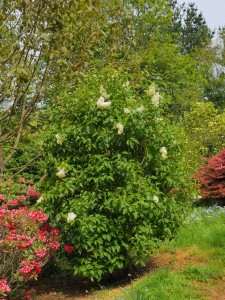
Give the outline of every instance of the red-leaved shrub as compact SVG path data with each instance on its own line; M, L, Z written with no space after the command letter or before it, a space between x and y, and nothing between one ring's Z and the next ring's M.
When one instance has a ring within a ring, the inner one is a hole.
M202 198L207 199L214 199L225 198L225 150L224 148L221 152L214 156L210 158L206 158L207 165L201 165L197 174L197 178L199 179L200 185L201 194Z

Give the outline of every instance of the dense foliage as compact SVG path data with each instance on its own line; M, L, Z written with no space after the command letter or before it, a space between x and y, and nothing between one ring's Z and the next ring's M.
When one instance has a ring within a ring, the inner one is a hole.
M60 228L65 251L59 251L58 262L62 270L72 270L76 274L99 280L103 275L127 267L130 263L143 264L150 251L154 250L162 240L173 237L184 216L193 192L189 178L195 171L203 156L210 156L221 150L224 145L224 48L211 45L212 33L194 3L179 5L176 0L124 0L98 0L94 1L54 0L33 1L3 0L0 4L0 61L1 65L0 96L0 194L5 203L4 209L9 218L12 210L20 210L21 204L44 210L52 224ZM42 196L36 202L38 192L31 185L27 191L20 183L7 186L3 179L15 179L21 172L23 177L41 180ZM18 189L20 194L26 194L27 198L22 202L17 199ZM8 292L7 282L3 277L0 286ZM207 175L214 177L215 168L211 166ZM209 179L201 175L207 185L213 185ZM220 29L220 38L224 42L224 30Z
M212 102L198 102L190 104L190 110L185 112L181 122L183 128L186 133L189 155L188 162L188 166L193 168L193 171L198 169L199 165L203 163L203 157L210 157L215 154L221 151L221 150L225 145L225 138L224 134L225 128L225 118L224 111L220 112L215 108Z
M51 122L46 130L44 147L47 177L43 185L43 200L40 205L48 215L51 221L60 227L64 241L75 246L75 256L70 258L67 262L74 272L84 276L100 279L105 273L126 267L130 262L141 263L148 255L149 251L153 251L163 239L173 236L183 217L187 206L188 176L183 165L185 154L181 140L182 132L168 120L163 113L166 101L155 89L154 85L143 87L147 89L140 96L129 83L129 76L109 68L100 74L95 72L88 76L74 92L62 96L55 105L51 106Z

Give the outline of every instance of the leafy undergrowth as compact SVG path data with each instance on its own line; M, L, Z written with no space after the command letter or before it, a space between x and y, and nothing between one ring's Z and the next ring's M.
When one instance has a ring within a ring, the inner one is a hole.
M70 279L70 281L65 278L60 282L54 281L53 287L49 290L48 281L45 281L46 289L42 287L34 300L49 299L70 300L74 299L83 300L108 300L112 299L119 300L172 300L195 299L210 300L225 299L225 209L214 207L209 209L199 209L195 210L179 233L175 240L165 243L157 253L150 258L150 265L145 270L145 274L138 273L134 274L113 286L94 286L87 282L81 284Z

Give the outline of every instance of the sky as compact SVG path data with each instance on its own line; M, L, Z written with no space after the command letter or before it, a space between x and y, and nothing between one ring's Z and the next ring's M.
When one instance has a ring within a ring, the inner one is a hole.
M187 3L191 2L195 3L198 9L203 15L206 21L208 26L213 30L218 28L220 26L225 26L225 0L178 0L178 3L182 4L183 2Z

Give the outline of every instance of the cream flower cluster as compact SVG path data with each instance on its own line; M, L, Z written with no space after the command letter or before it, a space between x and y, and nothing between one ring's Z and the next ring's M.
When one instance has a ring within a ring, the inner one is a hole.
M123 130L124 128L123 124L119 123L116 125L117 130L118 128L118 133L119 135L123 134Z
M134 113L135 111L140 113L144 111L144 106L142 106L140 107L135 110L133 110ZM126 114L130 114L132 111L132 110L128 108L124 108L124 113Z
M124 108L124 113L126 114L130 114L131 112L131 110L127 108Z
M108 99L110 96L106 91L102 85L100 87L100 92L101 96L105 98L106 99Z
M138 108L135 110L138 112L143 112L144 110L144 106L142 106Z
M58 172L55 174L60 178L64 178L66 175L65 169L63 168L58 168Z
M67 216L67 223L72 223L77 216L75 213L71 212L69 212Z
M151 97L153 97L156 93L155 87L153 83L152 86L151 84L146 92L148 96L149 95Z
M102 96L98 99L97 103L97 107L100 109L103 109L108 108L111 104L111 102L107 101L109 102L105 102L105 100L103 96Z
M44 200L44 197L42 196L35 202L39 204Z
M102 109L108 108L111 104L111 102L110 101L106 101L105 103L105 99L107 99L111 96L110 95L109 96L103 86L100 86L100 93L101 95L97 102L97 108Z
M147 95L151 97L152 98L151 100L152 104L156 107L159 107L160 101L160 96L159 92L156 92L155 87L155 85L153 84L151 85L150 85L147 91L146 90Z
M168 154L167 150L164 146L160 149L160 153L163 160L166 160L168 158Z
M63 141L63 139L61 135L60 134L56 134L55 136L57 144L62 145Z
M158 203L159 199L158 196L154 195L153 197L153 201L156 203Z
M159 102L160 96L158 91L152 98L151 100L153 105L156 107L159 107L160 100Z

